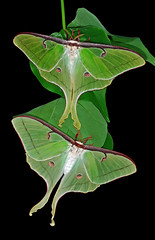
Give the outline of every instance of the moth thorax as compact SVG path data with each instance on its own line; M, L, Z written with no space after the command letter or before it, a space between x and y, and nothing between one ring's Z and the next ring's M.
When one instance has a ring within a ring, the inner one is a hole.
M78 48L80 47L67 45L66 47L67 49L67 53L70 57L77 58L78 54Z
M69 63L68 61L69 65L68 63L68 68L70 71L72 75L74 68L76 64L76 62L78 55L78 47L76 46L71 46L67 45L66 48L67 48L67 52Z
M79 159L79 161L82 160L78 158L81 158L84 150L83 149L78 147L74 145L71 145L69 150L68 153L68 154L64 168L64 175L70 172L70 171L77 160Z

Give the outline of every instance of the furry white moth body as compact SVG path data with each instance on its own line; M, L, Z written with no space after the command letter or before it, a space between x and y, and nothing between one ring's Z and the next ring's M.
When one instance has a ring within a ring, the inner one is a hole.
M64 168L64 175L68 174L72 168L76 161L79 157L82 159L82 156L85 150L74 145L71 145L70 150L69 148L68 154Z

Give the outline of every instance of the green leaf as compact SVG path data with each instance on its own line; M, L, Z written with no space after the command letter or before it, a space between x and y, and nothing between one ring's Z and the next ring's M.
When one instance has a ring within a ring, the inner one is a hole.
M65 32L62 28L62 33L61 31L59 32L55 32L50 35L51 36L62 39L67 39L65 38L66 34L65 36Z
M110 34L109 35L111 39L111 43L112 45L125 47L129 49L133 50L140 54L144 59L150 63L155 66L155 58L148 50L143 43L139 37L128 37L120 36L116 35Z
M87 100L92 102L99 110L103 116L106 120L107 122L111 122L110 121L107 108L106 103L106 92L107 88L102 89L104 90L93 91L91 92L87 92L82 95L81 94L80 100Z
M103 148L104 148L108 149L113 150L113 148L114 146L112 137L108 131L106 140L103 146Z
M83 41L87 41L97 43L110 44L111 44L111 42L104 30L98 27L92 26L89 26L85 27L77 28L80 30L80 34L84 34L84 38L83 40L81 36L80 40L81 42Z
M104 145L107 135L107 125L106 121L103 117L99 110L90 102L89 101L79 100L77 107L78 114L80 121L82 124L80 131L82 138L86 138L92 135L93 135L93 139L89 140L88 144L94 144L94 146L102 147ZM69 117L65 122L62 127L58 127L59 121L59 119L63 112L65 105L65 99L61 98L58 99L44 105L38 107L24 114L25 115L33 116L43 120L46 122L59 129L63 132L69 136L74 139L77 132L77 131L73 125L73 121L69 115Z
M83 8L79 8L77 11L75 19L69 24L68 25L67 27L72 28L84 27L89 26L94 26L94 27L103 29L106 32L104 33L108 33L107 31L102 24L95 15L88 11L87 9Z
M41 76L38 69L37 68L32 62L28 62L30 63L30 66L31 70L36 77L39 81L43 87L50 91L59 95L62 97L64 97L63 91L56 85L53 84L47 81L42 77Z
M67 28L75 29L73 30L75 31L80 30L80 34L84 34L84 40L81 36L80 41L87 41L90 37L90 42L107 44L111 44L111 42L109 38L108 37L108 32L97 18L97 17L86 9L84 8L79 8L77 11L75 19L69 24L68 24ZM77 36L77 31L76 34Z
M74 28L87 27L93 26L94 27L99 28L104 31L107 36L107 40L108 38L111 42L111 45L118 46L126 47L127 48L135 51L141 55L145 60L149 62L153 65L155 66L155 58L148 50L143 43L139 37L128 37L112 34L108 31L106 29L103 25L97 18L97 17L86 9L84 8L79 8L77 11L75 19L69 24L68 23L68 27ZM98 36L96 36L96 41L94 38L93 41L96 42L94 41L98 42ZM103 43L102 39L100 43Z

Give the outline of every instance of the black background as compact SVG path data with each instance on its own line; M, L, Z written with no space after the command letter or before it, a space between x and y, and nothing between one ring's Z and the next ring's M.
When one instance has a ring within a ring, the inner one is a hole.
M4 204L6 220L4 222L9 228L13 236L38 237L44 236L53 237L58 237L62 234L67 238L91 236L94 234L104 237L130 237L137 234L142 236L151 232L147 224L152 222L153 204L153 193L154 181L153 177L154 169L154 109L154 85L155 73L154 68L151 64L147 63L144 67L133 70L118 76L107 91L107 105L110 118L109 131L113 137L114 141L114 149L130 156L136 163L138 170L136 174L113 182L102 186L92 193L85 194L71 193L67 194L59 201L55 217L56 223L55 229L50 227L50 218L51 204L54 193L46 206L31 217L27 216L29 211L44 195L46 191L46 186L43 180L34 172L29 167L25 160L25 154L18 137L11 125L12 116L28 111L40 105L47 103L57 97L57 95L52 94L42 87L32 73L29 67L28 61L24 54L13 45L12 40L17 33L27 31L46 34L50 34L61 29L61 20L60 1L56 0L49 1L40 1L10 2L4 5L5 13L3 20L3 27L5 25L6 37L2 37L2 42L1 46L4 54L4 65L1 71L2 82L4 86L1 93L2 131L4 131L4 146L1 151L5 153L4 167L3 169L5 176L2 181L2 186L5 182ZM133 37L138 36L153 55L155 53L154 42L154 17L153 13L154 5L153 1L137 3L130 1L131 3L114 1L79 1L66 0L65 2L67 23L74 19L77 8L84 7L96 15L110 33ZM3 127L7 122L7 128Z

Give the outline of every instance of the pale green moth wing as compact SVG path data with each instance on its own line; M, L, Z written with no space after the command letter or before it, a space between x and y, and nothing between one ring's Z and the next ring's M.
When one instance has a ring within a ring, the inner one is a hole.
M49 81L56 84L58 83L59 87L63 90L65 96L66 104L64 112L59 121L59 126L61 126L65 119L67 119L69 114L71 113L71 116L74 121L73 125L78 129L82 128L81 127L81 124L78 118L77 109L77 102L81 94L82 94L87 91L103 89L109 85L112 81L113 80L102 81L104 80L95 80L87 71L82 64L79 55L77 57L75 66L73 67L69 57L68 54L64 54L63 58L62 58L58 64L56 69L54 69L50 72L48 72L40 70L40 75L48 81ZM72 66L69 67L68 68L69 62ZM72 71L69 70L72 69Z
M130 50L124 48L114 47L113 45L113 48L102 48L104 47L98 48L91 48L87 49L85 48L81 49L80 53L80 57L83 65L84 65L88 72L90 72L92 76L93 76L98 79L107 80L115 77L121 74L122 73L127 71L138 67L144 65L145 61L140 55Z
M49 198L51 192L58 181L62 177L60 185L54 197L52 204L52 220L51 225L54 226L54 219L57 203L61 196L69 192L81 192L86 193L94 190L100 185L121 177L129 175L136 171L136 166L130 158L120 153L110 150L102 148L86 145L73 139L54 127L40 119L31 116L22 116L12 119L13 125L19 136L23 144L27 154L27 161L32 169L38 173L46 182L47 186L47 192L43 199L30 210L30 215L45 205Z
M14 43L28 58L37 68L47 71L49 71L55 67L62 57L65 50L63 46L59 44L54 41L46 41L44 44L44 40L46 40L42 37L37 37L28 33L21 33L16 36L13 41Z
M102 184L104 184L124 176L130 175L136 172L136 167L133 161L128 157L120 153L111 150L84 145L84 149L77 148L77 159L70 172L63 177L59 187L54 197L52 204L52 217L51 226L54 226L54 217L57 204L58 200L65 194L69 192L81 192L85 193L93 191Z
M57 203L60 198L65 194L71 192L77 192L86 193L94 191L96 188L100 186L99 184L95 184L91 182L88 176L84 166L83 161L81 157L77 155L77 158L75 163L70 171L71 172L66 173L62 179L57 191L53 199L52 206L52 215L51 224L49 225L54 226L55 224L54 219ZM78 152L79 148L77 151Z
M13 125L19 136L26 152L30 157L38 161L44 161L53 157L55 157L63 153L67 148L69 144L68 143L64 138L53 131L51 132L51 129L47 126L44 125L40 122L33 119L33 117L29 118L25 117L17 117L12 120ZM48 135L50 131L50 136L48 140Z
M74 122L74 126L78 129L80 129L81 125L77 115L76 105L79 97L85 92L88 91L103 89L108 86L117 75L134 68L144 65L145 61L140 55L135 52L125 48L109 45L84 42L80 42L72 40L66 40L35 33L23 33L18 35L14 38L14 42L17 47L19 47L40 71L40 75L48 81L60 87L64 94L66 101L66 106L63 114L59 122L60 127L70 113Z
M63 174L63 170L65 163L67 155L67 151L69 147L70 143L63 137L58 133L61 132L57 129L39 119L33 117L23 116L13 118L12 123L21 140L26 152L27 161L31 168L35 171L45 180L47 187L47 191L43 199L30 210L30 215L35 212L46 204L54 187L59 180Z
M124 176L130 175L136 171L136 167L133 161L128 157L122 154L119 155L118 153L114 154L116 152L110 152L105 154L104 152L96 151L89 151L85 153L84 160L84 164L88 175L92 182L98 184L104 184Z
M27 162L30 166L32 170L33 170L40 176L44 179L46 183L47 189L46 193L42 200L31 209L29 215L30 213L30 216L39 209L41 209L47 202L53 189L63 174L63 170L67 155L64 153L62 154L48 159L43 161L37 161L29 156L27 154Z

